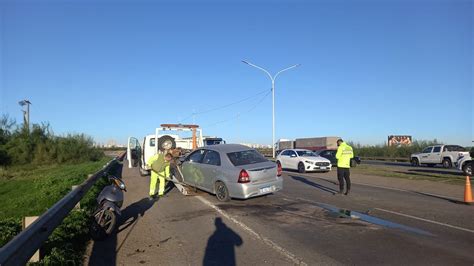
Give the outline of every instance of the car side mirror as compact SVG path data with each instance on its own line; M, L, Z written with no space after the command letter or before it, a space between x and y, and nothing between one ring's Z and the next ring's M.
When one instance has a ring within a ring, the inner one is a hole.
M293 153L290 157L294 158L295 157L297 156L294 154Z

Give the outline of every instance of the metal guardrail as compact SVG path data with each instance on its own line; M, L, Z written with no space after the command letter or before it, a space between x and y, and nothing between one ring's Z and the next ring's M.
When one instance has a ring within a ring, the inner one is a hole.
M0 249L0 266L19 265L25 265L32 256L37 251L53 232L55 228L59 226L63 220L94 184L98 180L103 176L104 172L111 170L115 166L117 166L119 161L123 160L125 153L109 162L100 170L91 176L80 185L70 192L47 211L28 227Z

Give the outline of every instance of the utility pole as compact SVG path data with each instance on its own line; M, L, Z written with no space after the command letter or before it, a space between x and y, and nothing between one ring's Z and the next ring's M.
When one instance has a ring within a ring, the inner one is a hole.
M19 102L20 107L21 105L24 109L26 105L26 110L23 109L22 112L23 112L24 124L25 127L28 131L29 133L30 125L30 108L31 102L28 100L26 99Z

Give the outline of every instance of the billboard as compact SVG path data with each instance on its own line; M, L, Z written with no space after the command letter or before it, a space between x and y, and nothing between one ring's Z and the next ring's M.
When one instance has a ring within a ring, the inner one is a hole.
M412 136L402 135L392 135L388 136L388 146L404 146L411 145L412 143Z

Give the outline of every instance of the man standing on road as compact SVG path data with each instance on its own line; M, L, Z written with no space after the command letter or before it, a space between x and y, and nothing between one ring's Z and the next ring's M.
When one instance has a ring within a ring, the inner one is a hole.
M348 195L351 187L350 174L350 164L351 160L354 156L352 147L350 146L341 139L340 138L337 142L338 147L336 155L337 163L337 174L339 182L339 187L340 189L339 194L342 194L344 189L344 179L346 183L346 190L345 195Z
M157 197L156 188L157 182L159 182L158 196L163 196L165 189L165 178L170 178L170 163L172 156L169 152L164 153L158 153L153 156L149 159L147 163L151 169L150 187L149 194L150 199L153 199Z

